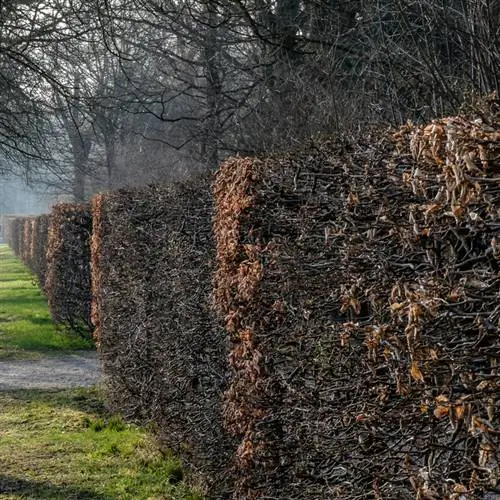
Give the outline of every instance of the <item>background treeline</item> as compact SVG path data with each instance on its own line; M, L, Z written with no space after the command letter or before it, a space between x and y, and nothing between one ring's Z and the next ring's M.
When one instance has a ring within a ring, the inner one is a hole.
M75 287L79 284L79 306L70 310L78 325L87 324L91 297L94 333L106 379L109 404L129 418L149 423L165 448L180 455L191 472L191 480L203 485L209 498L485 498L499 493L499 432L500 226L499 222L500 118L496 100L489 100L475 115L438 119L427 125L402 127L392 136L375 132L370 139L317 141L289 153L228 159L211 179L124 189L94 196L91 205L59 205L41 231L42 218L10 221L10 246L35 270L36 254L49 256L45 281L51 307L64 295L76 297ZM47 253L32 244L48 229ZM54 312L55 319L67 319L66 310Z
M402 124L409 118L418 122L456 112L463 101L473 102L477 94L499 91L499 3L494 0L448 0L437 2L429 0L245 0L233 1L169 0L57 1L49 7L41 0L25 2L4 1L0 9L0 97L0 153L3 157L1 170L15 170L34 184L42 183L81 202L100 189L182 177L215 165L231 154L252 154L295 146L300 140L341 131L357 134L373 123Z

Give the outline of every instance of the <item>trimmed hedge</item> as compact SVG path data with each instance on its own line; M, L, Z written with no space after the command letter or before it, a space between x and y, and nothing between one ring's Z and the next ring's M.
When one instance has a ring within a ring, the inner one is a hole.
M48 235L50 220L50 215L46 214L42 214L34 218L33 228L32 251L32 255L31 268L35 275L43 291L45 286L45 282L47 267L47 257Z
M24 217L23 222L20 256L26 266L31 270L33 269L33 236L34 217Z
M93 223L88 205L59 205L54 209L49 228L46 287L54 319L79 331L90 332L90 296L89 240L92 224L92 318L112 408L130 418L151 424L164 446L179 455L212 498L421 498L483 497L498 493L499 457L500 307L499 118L496 114L472 120L465 117L445 118L419 128L409 124L394 135L399 153L387 138L371 138L365 142L329 141L292 153L261 158L233 158L221 165L214 184L215 212L211 233L212 195L208 178L184 184L150 186L100 195L93 199ZM9 224L9 244L35 268L44 266L41 247L37 247L40 220L16 219ZM218 326L213 304L227 331Z
M478 497L498 491L498 400L500 344L498 182L498 120L485 123L460 118L402 131L397 138L404 152L395 157L393 145L383 140L355 144L323 143L301 152L264 158L233 158L222 165L215 182L217 263L214 298L232 340L230 359L233 375L224 401L225 426L239 440L235 471L235 498L451 498L462 493Z
M72 331L84 337L90 337L93 329L91 321L90 241L92 228L92 218L89 205L63 203L55 206L52 211L49 224L47 250L47 264L45 284L45 288L52 317L55 323L63 325Z
M8 224L7 241L16 256L21 257L21 254L23 245L24 217L17 217L15 218L10 218L7 222Z
M14 252L35 275L42 289L44 288L45 276L47 265L46 255L47 251L48 229L50 215L43 214L36 217L9 217L5 222L8 226L6 231L7 237L7 242Z
M211 308L211 284L214 249L211 233L212 202L208 178L187 184L157 185L134 189L126 189L95 197L93 201L94 229L92 249L94 300L93 317L96 328L95 334L107 384L109 400L113 408L127 417L152 424L163 445L181 457L188 468L204 485L209 496L219 498L228 496L230 490L228 464L232 442L222 428L221 395L227 380L227 348L224 331L218 326Z

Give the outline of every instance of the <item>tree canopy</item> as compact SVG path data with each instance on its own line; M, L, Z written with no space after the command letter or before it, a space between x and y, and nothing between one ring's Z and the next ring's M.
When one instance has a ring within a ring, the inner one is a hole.
M1 2L0 15L0 140L1 170L18 170L38 181L62 185L78 200L104 187L185 176L194 170L213 168L229 154L288 148L312 137L342 133L357 133L375 122L396 125L410 119L418 121L457 111L465 99L499 90L500 49L499 6L494 0L469 1L395 0L220 0L209 2L198 0L26 0Z

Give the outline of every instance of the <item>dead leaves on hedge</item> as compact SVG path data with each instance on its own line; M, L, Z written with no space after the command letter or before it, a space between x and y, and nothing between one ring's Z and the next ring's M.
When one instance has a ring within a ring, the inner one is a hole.
M240 440L238 493L249 497L258 491L277 496L295 495L290 479L330 459L344 465L342 474L334 468L324 470L321 477L332 489L304 479L301 491L303 495L407 495L402 477L418 498L458 497L494 488L498 474L498 410L499 294L500 183L498 114L477 119L460 116L441 119L424 126L406 125L394 135L398 153L386 140L347 145L336 142L314 145L311 150L263 159L231 159L220 170L215 187L216 200L215 233L219 248L214 297L233 339L231 359L235 379L226 395L226 421ZM276 421L287 430L280 441L265 431ZM281 479L267 489L262 486L272 470L279 471ZM298 458L284 443L296 443L310 462ZM436 459L429 443L437 442L442 451ZM329 441L322 426L341 438ZM368 456L365 449L377 449L377 458ZM460 470L461 482L456 482L455 470ZM274 407L274 398L287 402ZM426 474L422 473L425 461L430 465ZM297 407L308 417L302 421Z

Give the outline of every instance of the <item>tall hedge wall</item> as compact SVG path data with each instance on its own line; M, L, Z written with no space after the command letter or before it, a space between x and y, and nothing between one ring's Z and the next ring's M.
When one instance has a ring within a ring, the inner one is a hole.
M9 218L7 222L9 226L7 233L8 244L12 249L16 256L21 257L23 242L24 221L25 217L18 217L14 218Z
M47 267L47 252L50 215L46 214L42 214L34 218L33 226L32 245L31 253L32 251L31 267L42 289L44 290Z
M47 295L50 310L54 321L85 337L90 336L92 330L91 317L90 242L92 227L92 218L89 205L63 203L55 206L52 211L49 224L47 248L47 266L45 280L45 291Z
M500 329L500 261L498 116L487 123L457 117L422 127L409 127L397 135L401 151L396 156L391 142L369 140L365 144L325 143L297 153L260 159L230 159L219 169L215 185L217 261L214 298L232 340L230 359L233 375L225 396L224 415L227 428L239 441L235 471L236 485L235 498L451 498L466 492L476 498L498 491L499 464L498 433Z
M34 217L24 217L22 227L21 246L20 257L28 268L32 270L32 259L33 233Z
M7 242L17 256L21 258L23 261L36 277L43 289L47 264L46 259L48 232L49 215L44 214L34 217L10 216L4 220L8 226L6 232L7 238Z
M217 324L211 308L211 275L214 258L214 246L211 234L210 222L212 206L208 178L188 185L157 185L136 189L126 189L98 196L93 201L94 214L92 252L94 298L93 317L96 327L96 336L112 407L130 418L152 423L164 446L174 451L195 475L203 481L209 495L218 498L228 495L228 455L231 450L231 441L222 429L221 398L227 379L227 350L224 332Z

